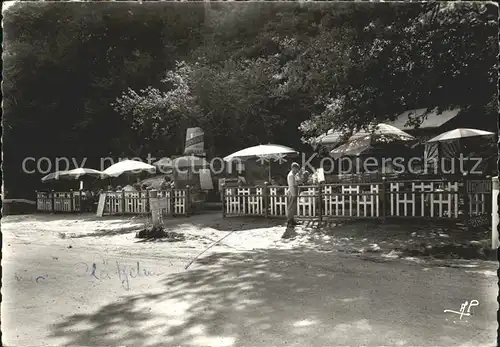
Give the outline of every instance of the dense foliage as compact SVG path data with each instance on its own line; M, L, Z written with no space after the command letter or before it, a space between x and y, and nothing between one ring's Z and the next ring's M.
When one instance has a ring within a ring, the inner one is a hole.
M21 175L21 163L25 157L65 157L87 158L86 167L100 167L99 158L109 156L162 156L182 153L186 127L199 126L205 130L209 155L223 155L250 145L272 142L303 149L300 137L314 136L331 128L358 127L376 118L382 120L410 108L459 106L472 108L483 117L496 117L497 53L497 7L481 3L417 3L413 4L329 3L148 3L42 3L13 4L4 14L4 104L4 172L8 190L14 195L38 187L40 175Z

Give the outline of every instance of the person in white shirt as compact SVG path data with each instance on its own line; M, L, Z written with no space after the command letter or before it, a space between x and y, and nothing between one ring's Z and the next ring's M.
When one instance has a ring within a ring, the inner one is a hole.
M297 177L296 177L300 169L300 165L295 162L291 164L291 169L287 176L288 187L287 200L287 226L293 226L298 224L294 219L297 209L298 190Z

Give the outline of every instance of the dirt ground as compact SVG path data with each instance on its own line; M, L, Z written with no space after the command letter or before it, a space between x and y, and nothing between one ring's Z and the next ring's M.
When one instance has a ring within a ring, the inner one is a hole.
M393 231L399 238L386 235L386 244L381 238L388 225L371 225L363 223L346 223L319 229L313 225L298 226L292 239L282 239L285 228L282 220L250 218L223 219L218 212L166 220L165 229L185 234L185 241L147 240L135 238L135 234L150 223L144 218L125 218L39 214L8 216L2 220L3 246L2 325L4 345L11 346L55 346L65 345L78 346L233 346L392 345L491 346L496 332L497 263L477 260L435 259L392 254L396 245L388 241L419 239L412 231ZM461 317L443 310L459 310L464 300L480 302L471 316ZM196 256L230 231L235 231L196 260ZM380 249L373 246L374 241L380 243ZM447 239L438 235L435 240Z
M179 232L185 235L185 240L177 242L174 247L180 250L202 250L232 232L212 248L213 251L242 251L264 249L290 249L301 248L325 251L337 251L362 254L368 253L390 258L409 258L418 257L426 259L467 259L496 260L496 253L490 249L490 234L489 230L469 231L459 225L418 221L401 222L353 221L331 221L320 226L316 223L304 221L293 230L292 237L285 239L281 237L286 230L284 221L280 219L248 218L223 218L219 212L208 212L188 217L166 218L164 222L165 230ZM149 217L97 217L92 214L75 215L55 214L10 215L2 220L2 227L7 232L11 232L15 237L31 239L35 232L36 237L48 241L52 239L82 239L94 247L102 247L106 250L131 244L146 253L164 250L161 244L169 241L165 239L147 240L135 238L135 233L152 225Z
M324 238L318 247L328 247L323 240L328 237L333 245L332 249L353 253L378 253L387 257L422 257L428 259L478 259L495 261L497 257L496 250L491 250L491 231L487 229L474 229L468 230L460 224L445 222L436 222L415 220L407 221L352 221L332 223L326 227L316 231L316 239ZM308 229L314 231L314 227Z
M147 240L135 238L135 233L151 225L151 220L146 217L97 217L91 214L75 215L34 214L8 216L2 220L2 228L19 240L26 240L41 239L47 242L54 240L66 240L71 244L71 240L82 239L87 244L105 249L120 248L125 245L141 249L145 252L152 252L164 249L165 239ZM235 251L249 250L273 247L282 247L281 236L284 230L282 221L274 221L258 219L223 219L220 213L205 213L207 214L175 218L165 220L164 224L165 230L179 232L185 234L185 241L175 243L171 247L188 250L200 250L232 231L236 231L221 242L214 250Z

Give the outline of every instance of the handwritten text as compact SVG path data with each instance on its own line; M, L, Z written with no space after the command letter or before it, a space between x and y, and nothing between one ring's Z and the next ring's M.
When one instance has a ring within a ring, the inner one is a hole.
M151 277L159 275L142 267L139 261L138 261L132 266L120 263L119 261L115 261L111 266L105 259L102 263L103 264L94 262L90 264L91 263L80 262L75 264L74 266L80 277L91 277L92 279L101 281L104 280L118 279L125 290L130 290L130 279L140 277Z
M32 282L40 284L45 282L45 281L49 279L49 275L46 274L42 275L33 276L33 275L30 276L22 275L16 272L14 275L15 278L17 282Z

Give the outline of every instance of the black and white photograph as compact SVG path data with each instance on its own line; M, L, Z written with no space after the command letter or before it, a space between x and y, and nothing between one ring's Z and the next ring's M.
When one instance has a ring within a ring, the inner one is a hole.
M181 347L402 346L497 346L499 216L498 146L499 8L494 2L300 1L5 1L2 5L2 239L1 338L3 346Z

